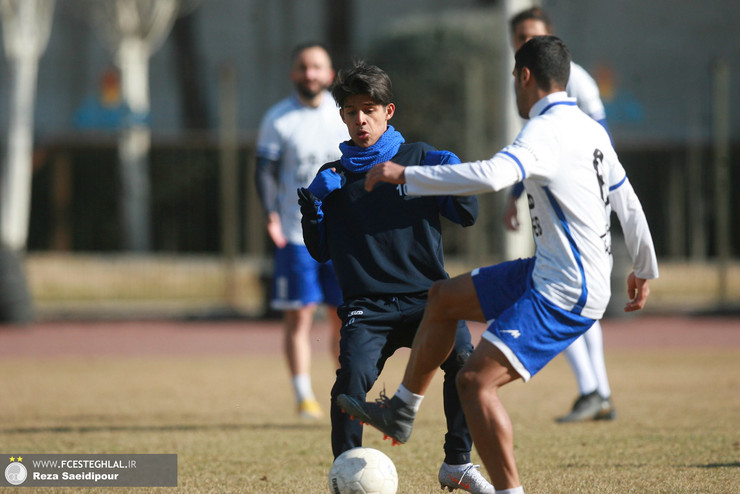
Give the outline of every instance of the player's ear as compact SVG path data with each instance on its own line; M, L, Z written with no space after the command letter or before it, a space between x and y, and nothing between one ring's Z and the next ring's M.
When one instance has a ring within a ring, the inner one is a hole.
M533 77L532 73L528 67L522 67L520 70L520 78L522 85L525 85L529 83L529 82L533 80Z
M390 103L385 107L386 117L386 121L390 120L393 116L395 112L395 105L394 103Z

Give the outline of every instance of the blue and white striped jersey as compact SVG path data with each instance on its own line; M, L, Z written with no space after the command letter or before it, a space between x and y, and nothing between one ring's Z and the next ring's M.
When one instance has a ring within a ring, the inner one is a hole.
M576 106L576 101L564 92L548 94L530 109L530 119L513 143L494 155L491 159L449 166L415 167L406 169L405 174L408 195L474 194L499 190L523 180L528 197L536 248L536 262L533 274L534 288L557 306L593 319L601 318L610 298L611 251L610 214L614 209L622 225L636 276L647 279L658 278L658 268L652 240L642 208L618 159L605 129Z

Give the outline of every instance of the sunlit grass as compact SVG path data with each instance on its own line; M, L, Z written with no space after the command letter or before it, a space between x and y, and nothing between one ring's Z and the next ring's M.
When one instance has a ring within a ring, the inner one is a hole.
M297 420L287 371L281 356L105 358L7 359L0 363L5 395L0 402L0 449L11 454L50 453L177 453L179 488L116 488L114 492L313 493L328 492L326 479L331 463L329 418L314 423ZM568 410L576 396L575 382L563 358L558 358L529 384L516 383L503 390L503 399L514 423L516 452L521 476L527 493L728 493L740 486L740 352L730 349L710 351L624 351L608 353L608 364L618 418L615 422L559 425L552 419ZM411 441L394 449L373 429L366 431L366 445L383 450L394 460L400 475L399 493L440 493L436 478L441 461L444 426L441 403L441 380L438 376L423 404ZM334 369L326 355L317 355L314 362L314 386L327 410ZM384 384L389 394L396 390L408 353L404 350L391 359L371 396L375 396ZM82 489L57 489L53 492L78 492Z

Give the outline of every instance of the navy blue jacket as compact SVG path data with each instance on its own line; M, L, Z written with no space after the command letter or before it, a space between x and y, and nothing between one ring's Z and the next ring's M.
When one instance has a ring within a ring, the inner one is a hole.
M347 179L342 188L332 192L321 202L305 188L298 191L301 209L304 240L310 254L320 263L331 259L346 301L361 296L408 294L424 292L436 281L448 277L444 265L440 214L463 226L470 226L475 222L478 212L477 197L434 196L430 197L406 196L404 186L380 182L370 193L365 190L365 173L355 174L342 167L340 160L323 165L322 169L333 168ZM431 145L420 143L402 144L393 161L402 165L440 164L438 156L435 163L422 163L429 151L436 151ZM441 162L448 161L450 155L457 162L457 157L450 153Z

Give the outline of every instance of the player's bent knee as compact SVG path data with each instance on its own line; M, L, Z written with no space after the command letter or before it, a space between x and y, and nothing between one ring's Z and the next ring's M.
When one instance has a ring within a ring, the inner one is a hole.
M474 400L479 394L481 387L477 374L470 370L464 369L458 372L456 379L456 384L461 401L468 400Z
M442 280L434 283L429 289L426 310L428 312L444 316L449 313L448 308L452 305L454 305L454 300L452 300L451 293L448 288L447 284L450 280Z
M443 301L443 287L445 280L441 280L433 283L428 292L428 304L437 304Z

